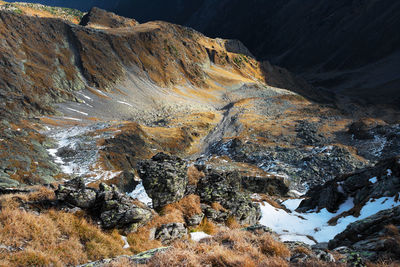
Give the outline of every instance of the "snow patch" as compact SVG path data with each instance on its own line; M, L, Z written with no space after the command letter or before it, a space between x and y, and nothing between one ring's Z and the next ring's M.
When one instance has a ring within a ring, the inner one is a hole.
M88 116L88 113L83 112L72 108L68 108L67 106L67 109L77 113L79 113L83 115Z
M391 176L392 174L392 170L391 169L387 169L387 176Z
M152 200L148 195L142 183L141 181L141 183L137 185L135 189L131 192L132 193L127 194L133 198L137 199L145 204L150 207L152 206Z
M122 101L117 101L118 103L127 105L131 107L132 107L134 106L126 102Z
M377 177L374 177L370 179L369 178L369 183L370 181L373 185L374 184L377 182Z
M346 202L342 204L337 212L331 213L324 209L320 210L319 212L299 213L295 210L303 199L291 199L281 203L291 212L286 212L285 210L276 208L265 202L260 206L262 214L260 223L270 228L279 234L282 241L301 241L311 245L315 243L314 239L318 242L327 242L332 239L346 228L351 223L371 216L382 210L389 209L400 205L400 202L396 202L394 197L385 197L375 200L369 200L361 210L359 217L349 216L339 219L336 225L329 225L328 221L333 218L354 207L353 199L349 198Z
M124 244L123 249L127 249L131 247L130 246L129 244L126 236L121 236L122 241L123 239Z
M70 117L63 117L63 119L73 120L78 121L83 121L81 119Z
M209 235L203 232L194 232L190 233L190 235L191 239L198 242L199 241L205 238L211 237L211 235Z

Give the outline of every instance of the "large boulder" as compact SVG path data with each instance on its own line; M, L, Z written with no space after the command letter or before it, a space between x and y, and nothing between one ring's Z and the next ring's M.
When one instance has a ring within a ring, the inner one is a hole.
M215 217L217 218L221 216L225 219L233 216L239 223L252 225L257 223L261 217L261 212L259 206L251 201L250 196L248 193L242 191L241 182L241 178L238 172L226 172L209 169L203 166L198 167L204 172L205 176L200 179L197 186L197 193L200 197L203 206L204 212L207 217ZM215 202L221 204L224 209L223 211L218 211L209 207Z
M180 239L184 237L188 234L187 229L184 225L183 223L168 223L170 224L165 224L155 229L154 229L153 233L154 235L150 238L159 240L164 244L168 244L175 240Z
M140 207L134 204L132 198L124 194L119 193L115 186L109 186L105 184L101 184L97 197L95 210L97 210L101 221L104 228L120 228L128 226L134 224L140 223L142 224L150 220L152 216L152 212L148 209Z
M152 211L144 206L138 206L130 196L120 193L115 186L109 186L104 183L100 184L100 189L98 190L86 187L83 178L76 178L67 182L63 185L59 185L58 189L55 191L57 199L60 204L74 207L78 207L85 210L101 223L102 227L106 229L114 228L125 229L132 228L132 225L142 224L150 220L152 216Z
M62 202L67 203L75 207L78 207L84 209L89 209L93 207L96 203L96 199L97 193L95 189L86 187L85 183L83 178L76 178L66 182L62 185L59 185L58 189L55 192L58 200Z
M159 209L168 204L179 201L184 196L188 182L187 170L187 166L186 162L179 158L162 153L159 153L150 160L142 161L138 163L139 169L139 175L143 182L143 185L148 195L153 201L153 206L155 209Z

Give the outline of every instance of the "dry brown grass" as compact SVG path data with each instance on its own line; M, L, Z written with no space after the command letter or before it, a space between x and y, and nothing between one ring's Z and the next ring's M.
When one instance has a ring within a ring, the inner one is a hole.
M209 221L205 216L200 224L200 225L195 228L195 231L201 231L206 233L210 235L211 235L215 234L218 230L218 226L211 221Z
M123 248L123 242L118 232L105 232L84 218L76 214L65 213L61 211L51 210L40 213L33 213L19 208L20 204L25 202L35 202L54 198L54 194L48 189L42 188L37 191L29 194L24 194L1 196L0 201L2 208L0 214L0 243L11 247L16 250L12 252L0 251L0 265L9 266L56 266L75 265L87 262L89 260L96 260L104 258L112 257L126 253Z
M197 195L188 195L179 201L175 203L170 204L163 208L162 214L166 214L173 213L175 209L176 210L180 211L185 218L189 218L193 216L194 215L199 214L202 212L200 204L200 197Z
M188 172L187 170L188 178L188 184L191 185L197 185L198 181L206 175L201 171L200 171L193 165L192 165L188 167Z
M238 229L242 228L242 227L233 216L230 216L227 220L225 224L228 228L233 229Z
M267 234L261 236L257 236L251 233L245 231L224 229L211 238L202 241L198 243L194 242L182 241L174 243L172 249L156 255L147 266L239 266L289 266L285 259L289 250L285 251L276 249L279 245L270 242L271 248L267 251L274 251L277 253L271 256L269 252L266 254L260 249L260 245L266 240L273 239Z

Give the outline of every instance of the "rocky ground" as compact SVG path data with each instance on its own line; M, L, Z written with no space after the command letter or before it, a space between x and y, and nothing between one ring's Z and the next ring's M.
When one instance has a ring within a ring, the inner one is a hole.
M43 234L42 220L47 220L54 236L45 246L39 237L17 232L13 222L0 223L0 255L4 256L3 265L76 265L94 261L93 266L140 263L152 266L189 265L241 266L246 258L249 266L265 265L277 266L311 264L356 265L385 260L398 260L398 232L400 127L398 118L373 116L357 104L343 108L337 105L316 103L300 94L318 96L320 92L284 69L258 62L240 42L208 38L190 29L162 22L139 23L94 8L78 23L24 11L21 15L8 7L0 10L1 34L7 42L1 44L0 72L4 77L0 82L1 113L0 132L0 215L9 213L21 219L21 227L34 227L38 236ZM80 254L70 259L56 252L69 242ZM168 256L179 255L176 262L168 262ZM16 233L18 243L8 233ZM186 251L196 251L190 259ZM131 255L149 250L148 254ZM240 238L228 234L231 230Z

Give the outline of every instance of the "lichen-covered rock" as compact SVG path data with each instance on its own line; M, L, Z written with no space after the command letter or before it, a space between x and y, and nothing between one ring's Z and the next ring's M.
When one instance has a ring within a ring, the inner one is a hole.
M204 217L205 216L204 213L198 213L200 214L195 214L190 217L185 219L187 226L196 226L200 224Z
M186 162L179 158L162 153L159 153L150 160L142 161L138 163L139 167L139 175L143 181L143 185L148 195L153 201L153 206L156 210L168 204L178 201L183 198L188 181L187 172L187 166Z
M119 192L115 186L109 186L102 183L99 190L86 187L82 178L76 178L67 182L63 185L59 185L58 189L55 191L58 202L62 205L66 204L73 207L78 207L87 211L100 221L102 227L107 229L112 228L126 228L134 224L142 224L150 220L152 216L152 213L150 209L140 207L134 204L132 198Z
M133 224L140 223L144 223L150 220L152 216L151 210L139 207L132 202L132 198L124 194L119 193L115 186L108 186L104 184L100 184L100 189L98 193L95 210L98 210L100 219L104 228L121 228L128 225Z
M97 193L95 189L89 188L86 187L83 178L75 178L59 186L55 193L58 200L83 209L89 209L95 206Z
M164 244L168 244L177 239L180 239L186 236L188 232L186 227L185 227L183 223L168 223L170 224L166 224L162 225L153 231L154 235L155 236L151 236L151 239L155 239L159 240Z
M251 201L249 194L242 192L240 175L236 172L221 172L203 167L202 171L204 172L205 176L199 180L197 187L197 193L200 197L202 203L210 205L214 202L217 202L221 204L225 210L221 212L213 210L208 207L203 211L207 217L215 218L218 220L223 215L227 215L223 217L223 221L232 216L240 223L252 225L257 223L261 217L261 212L259 206Z

